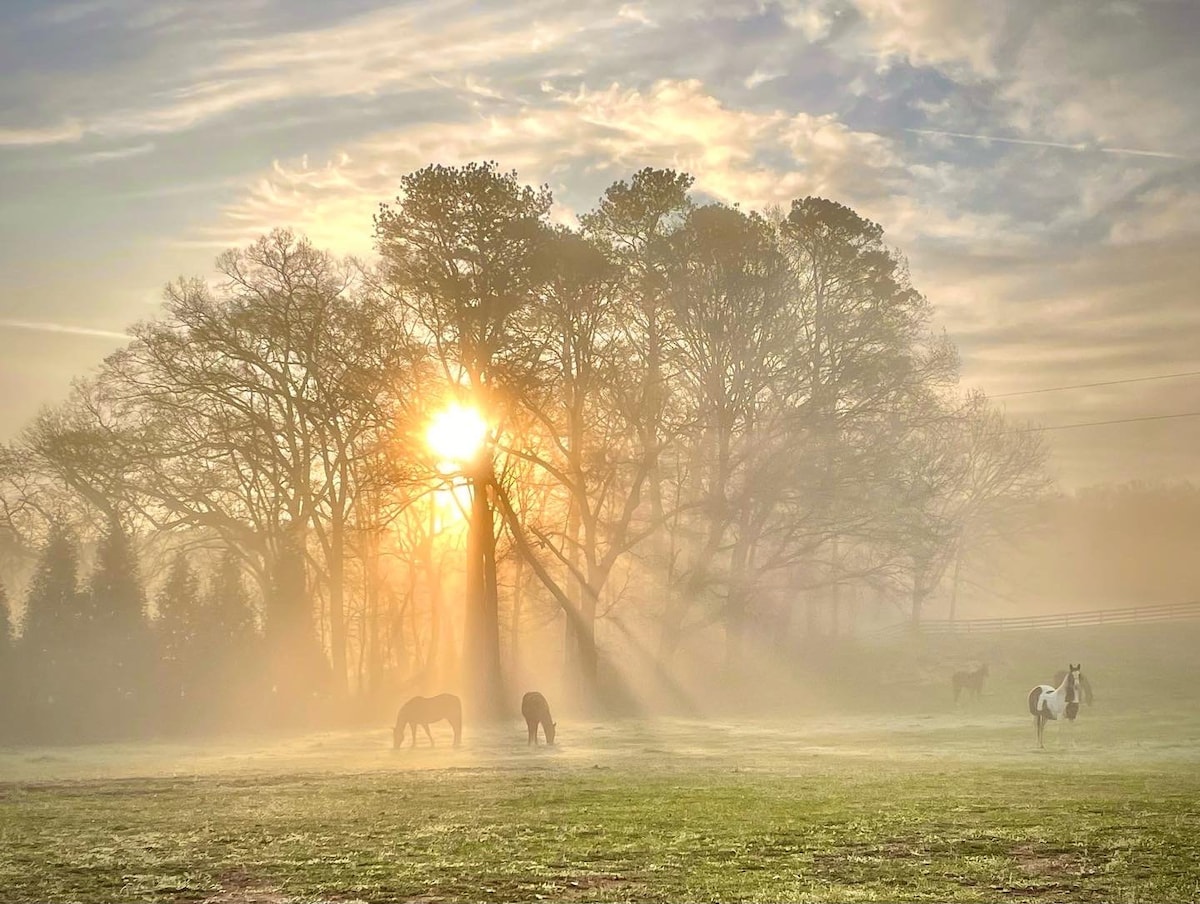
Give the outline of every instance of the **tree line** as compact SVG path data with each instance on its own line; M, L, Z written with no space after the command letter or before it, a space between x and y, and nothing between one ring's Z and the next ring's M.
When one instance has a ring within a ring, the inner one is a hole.
M181 279L167 287L161 316L130 329L131 340L0 454L7 573L43 552L24 597L17 644L45 665L24 664L24 680L51 687L49 640L106 618L121 639L102 657L116 695L126 673L177 675L159 689L174 702L253 689L278 712L314 698L393 701L398 689L460 683L481 713L503 710L506 686L531 660L529 637L555 631L572 689L582 702L605 699L634 662L668 679L679 657L702 649L733 676L765 646L784 655L805 637L839 631L870 606L899 607L913 621L966 555L1022 525L1045 484L1041 435L1014 427L984 398L958 387L957 356L879 225L832 201L810 197L761 213L696 199L686 173L648 168L612 185L574 227L552 222L552 193L488 163L427 167L403 178L396 200L381 205L374 222L377 257L369 263L340 258L283 229L219 257L215 280ZM439 461L424 438L429 422L452 403L479 410L488 424L485 447L460 462ZM96 564L88 594L68 593L65 565L48 597L48 562L71 533L86 539ZM160 590L146 606L106 558L116 548ZM121 603L96 603L99 584L122 586ZM203 592L187 556L214 564Z

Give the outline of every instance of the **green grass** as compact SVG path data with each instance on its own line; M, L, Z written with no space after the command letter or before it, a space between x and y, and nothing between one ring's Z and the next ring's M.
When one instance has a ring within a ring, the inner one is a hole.
M202 901L271 904L298 901L568 900L811 901L1200 901L1200 708L1185 628L1159 629L1160 645L1124 649L1131 635L1092 638L1092 676L1098 698L1068 734L1049 725L1046 751L1035 750L1032 720L1022 710L1034 658L1067 659L1044 638L983 639L997 663L987 697L952 711L939 665L902 690L906 706L884 713L710 722L674 719L585 724L559 715L560 747L527 751L522 726L483 730L468 725L462 749L452 750L443 725L437 749L390 750L390 729L206 742L0 750L0 901ZM941 641L871 654L881 667L920 675L912 663L972 659L978 650ZM1148 679L1169 691L1153 706L1143 691Z
M48 769L70 774L80 762L107 763L116 773L125 748L76 748L49 762L42 751L9 751L2 760L5 770L27 775L0 788L0 901L45 901L536 900L959 900L1188 901L1200 898L1200 719L1151 721L1145 732L1098 718L1078 724L1073 747L1051 729L1047 752L1032 749L1032 727L1016 719L966 718L707 725L680 721L571 726L557 752L520 750L520 731L469 734L465 748L392 752L385 731L313 736L232 755L225 745L189 752L184 775L169 775L184 747L140 747L146 778L34 780Z

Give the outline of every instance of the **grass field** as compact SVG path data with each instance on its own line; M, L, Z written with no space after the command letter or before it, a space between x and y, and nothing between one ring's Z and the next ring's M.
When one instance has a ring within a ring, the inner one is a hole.
M1038 751L1016 682L1003 667L985 699L951 711L943 695L923 713L711 721L668 719L586 723L561 718L559 747L527 751L522 727L467 731L462 749L452 750L444 724L437 749L392 751L390 729L211 742L0 750L0 901L205 901L220 902L508 900L731 900L1200 901L1200 708L1193 697L1152 706L1116 688L1111 670L1070 735L1049 726L1046 751ZM1192 666L1160 652L1144 654L1184 675ZM925 657L925 648L883 657L889 668L902 656ZM1162 629L1163 643L1181 643L1178 630Z

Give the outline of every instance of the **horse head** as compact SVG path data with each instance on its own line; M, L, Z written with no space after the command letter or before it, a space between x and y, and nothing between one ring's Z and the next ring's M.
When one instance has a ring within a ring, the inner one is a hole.
M1079 697L1080 675L1081 664L1069 664L1068 673L1066 679L1066 703L1079 703Z

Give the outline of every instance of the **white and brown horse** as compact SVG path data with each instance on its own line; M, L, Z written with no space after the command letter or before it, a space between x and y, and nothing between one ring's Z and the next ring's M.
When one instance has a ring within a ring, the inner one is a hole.
M1052 720L1065 720L1073 722L1077 715L1081 698L1081 685L1080 664L1070 665L1060 684L1056 688L1049 685L1038 685L1031 690L1028 697L1029 712L1034 716L1039 748L1044 748L1043 738L1045 722Z

